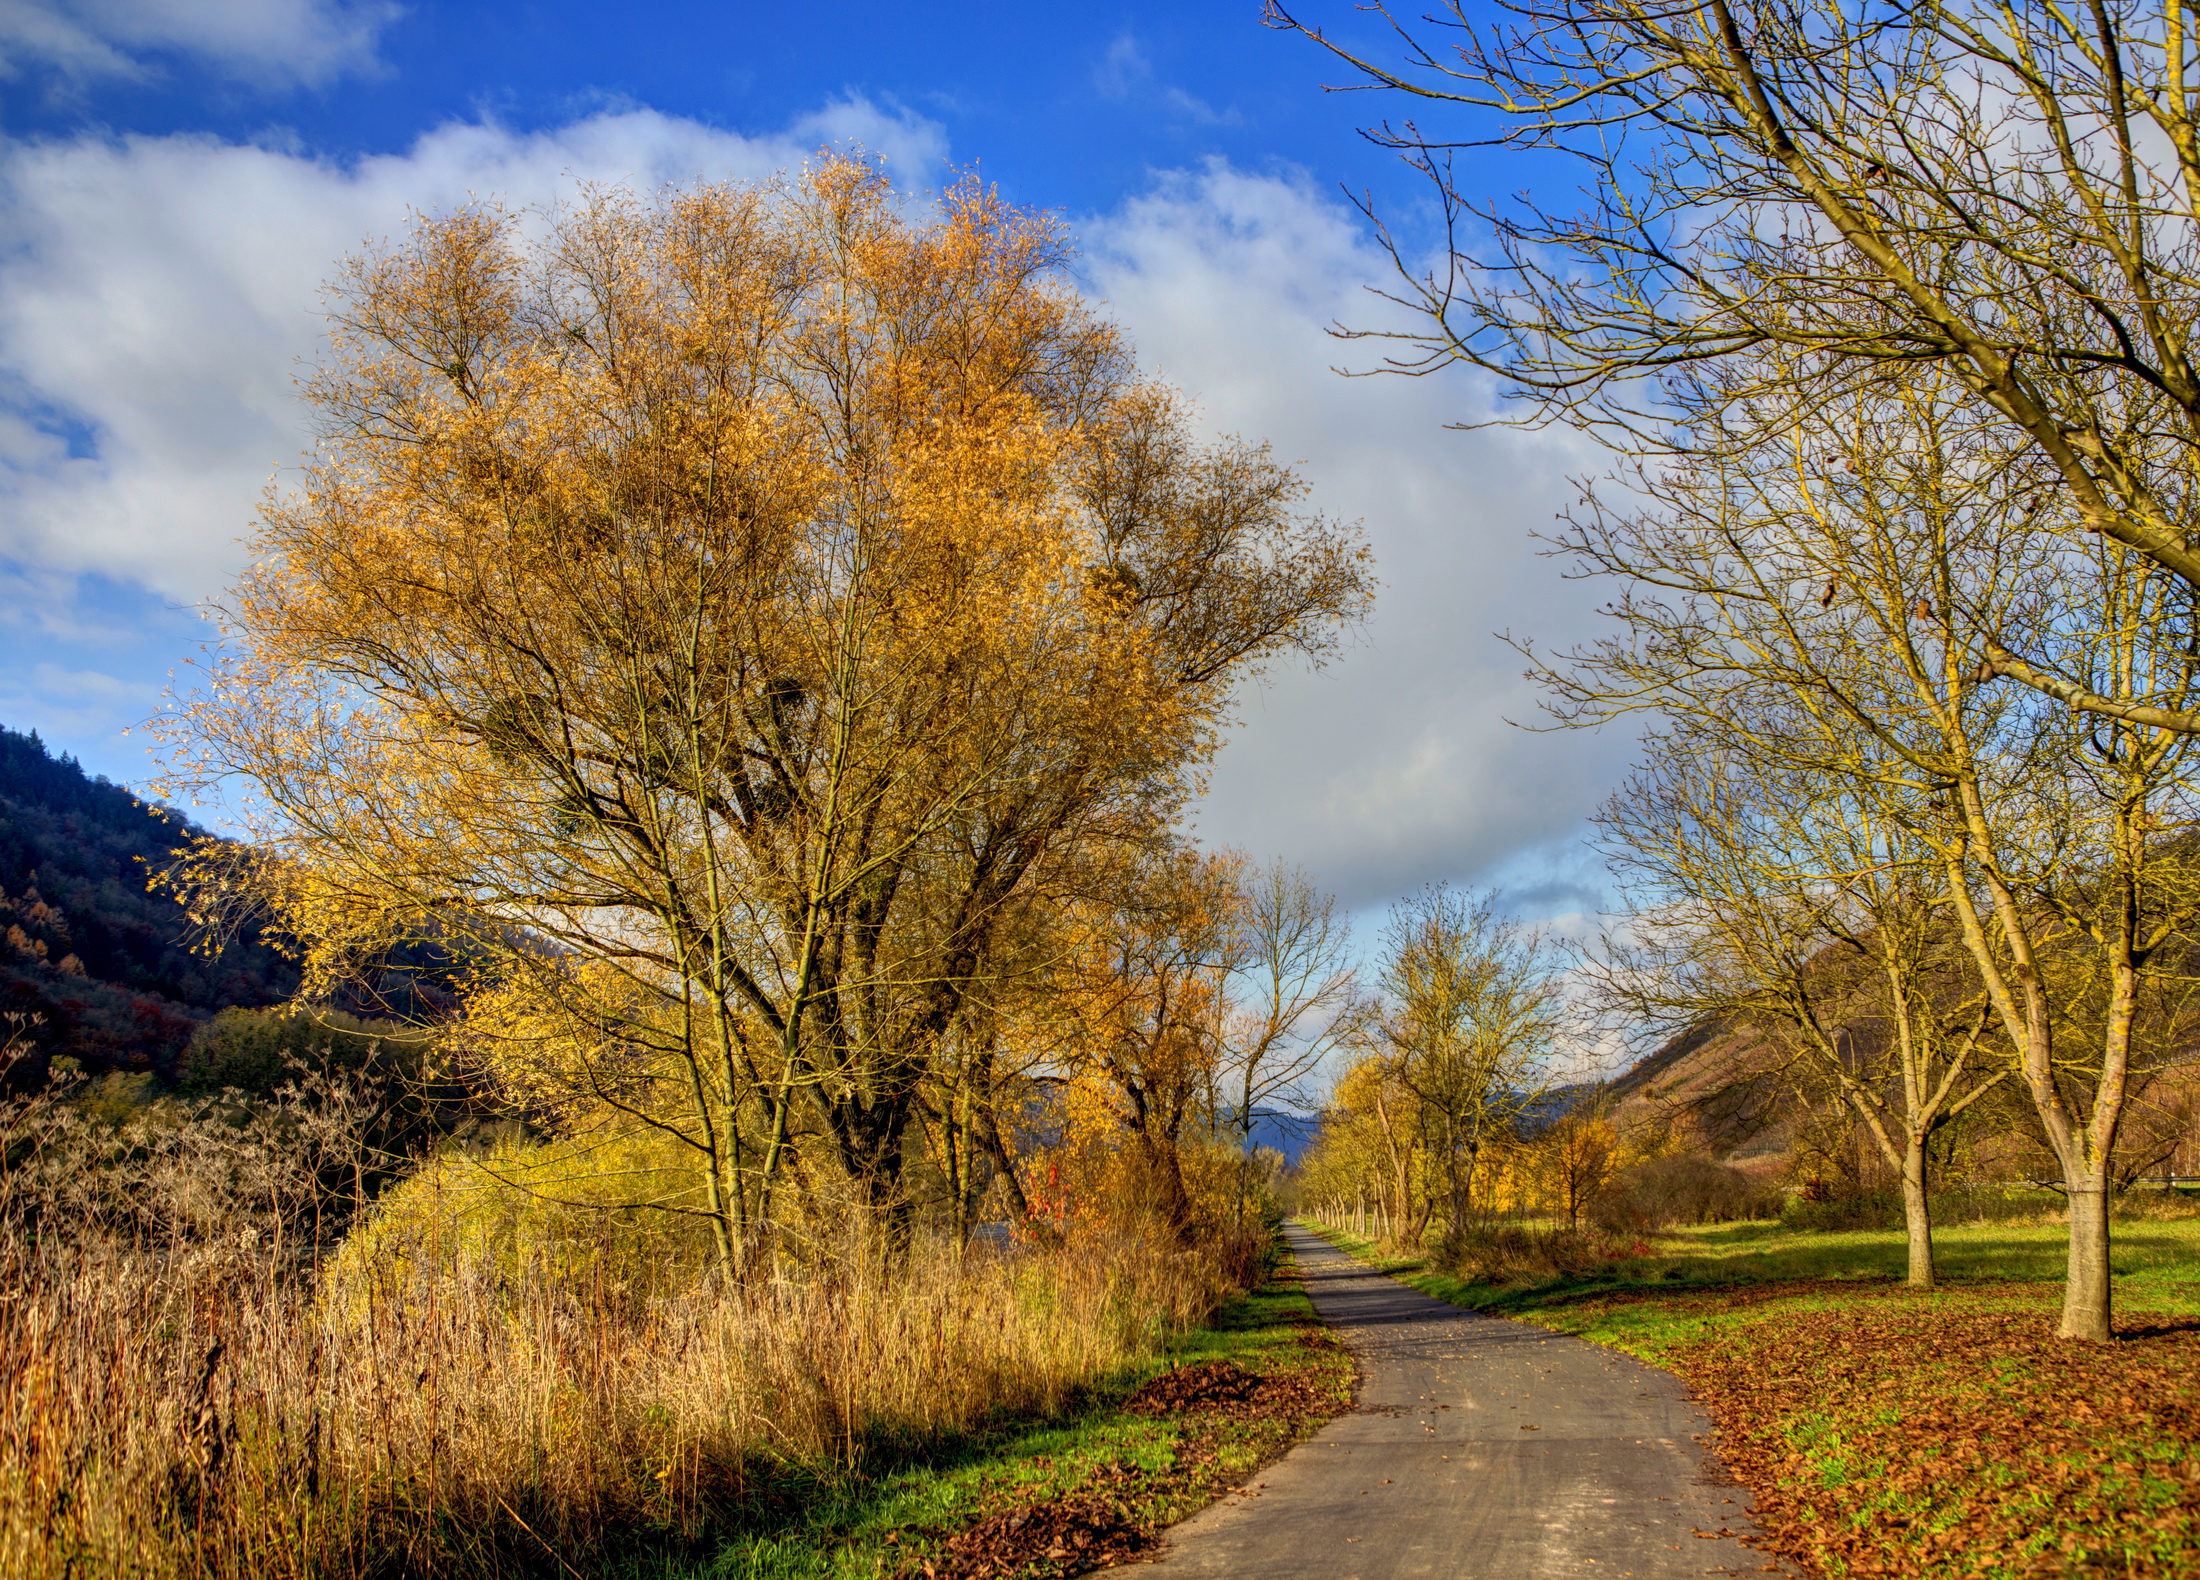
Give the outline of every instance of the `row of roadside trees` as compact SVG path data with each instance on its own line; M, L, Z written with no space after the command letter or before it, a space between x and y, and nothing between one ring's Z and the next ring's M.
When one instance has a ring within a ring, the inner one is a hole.
M2110 1337L2109 1224L2117 1145L2135 1077L2185 1045L2192 976L2200 549L2191 527L2200 437L2200 116L2188 15L2179 4L1851 4L1841 0L1532 0L1482 20L1459 5L1399 30L1404 56L1378 55L1270 3L1272 23L1308 33L1375 87L1408 96L1425 113L1376 133L1426 174L1463 244L1431 273L1400 246L1401 289L1421 323L1390 337L1393 367L1418 372L1463 362L1497 374L1529 423L1564 421L1606 438L1620 462L1556 536L1581 571L1617 582L1615 635L1579 653L1532 656L1567 724L1652 714L1644 768L1603 825L1646 917L1605 977L1620 999L1677 1022L1729 1015L1774 1027L1839 1090L1900 1173L1913 1231L1912 1281L1931 1281L1924 1164L1932 1134L2005 1081L2021 1086L2068 1194L2071 1235L2063 1335ZM1586 207L1477 203L1458 155L1494 145L1586 173ZM1867 1073L1845 1028L1863 1017L1879 1040Z
M958 1202L1012 1166L1003 1129L1064 1059L1104 1086L1178 1222L1186 1125L1248 1136L1267 1081L1327 1040L1372 1039L1426 1121L1460 1223L1479 1156L1556 1032L1541 950L1470 901L1438 892L1395 919L1380 1014L1351 1011L1332 918L1310 898L1262 931L1262 892L1177 847L1170 832L1242 681L1281 655L1326 653L1372 586L1355 533L1295 508L1301 484L1256 445L1197 443L1182 405L1064 283L1062 235L971 185L912 220L872 166L829 159L795 180L641 198L601 191L546 217L464 209L354 261L333 292L335 336L308 392L326 422L300 489L270 501L219 664L175 719L178 787L244 783L251 847L207 846L175 879L211 926L250 911L297 944L312 993L427 935L462 979L447 1051L553 1130L630 1129L679 1157L688 1187L653 1204L705 1223L728 1271L827 1199L905 1226L914 1134ZM1305 28L1382 87L1448 105L1459 129L1386 132L1495 250L1405 281L1424 317L1394 365L1491 368L1543 419L1600 432L1624 459L1556 538L1586 573L1622 582L1612 640L1536 662L1568 724L1654 712L1645 770L1604 821L1645 917L1604 971L1606 990L1651 1018L1752 1017L1815 1060L1904 1178L1918 1282L1931 1280L1924 1166L1934 1132L2008 1083L2026 1093L2072 1200L2067 1334L2108 1334L2108 1200L2132 1076L2180 1046L2193 907L2194 609L2200 558L2185 537L2200 388L2188 356L2200 170L2180 13L2001 7L1565 0L1413 43L1400 70ZM1588 162L1590 210L1467 209L1450 157L1478 139ZM1307 928L1325 941L1289 992L1250 986ZM1882 1075L1859 1072L1853 1023L1885 1026Z

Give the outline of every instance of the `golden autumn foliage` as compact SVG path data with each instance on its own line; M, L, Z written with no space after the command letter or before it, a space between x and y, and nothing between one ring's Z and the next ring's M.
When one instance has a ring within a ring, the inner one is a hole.
M1114 1182L1117 1189L1148 1188L1164 1221L1181 1235L1197 1218L1187 1159L1193 1141L1216 1139L1216 1081L1224 1056L1241 863L1234 857L1172 851L1122 873L1114 897L1079 916L1079 944L1059 970L1055 1004L1068 1080L1067 1127L1072 1138L1118 1136L1136 1171Z
M1050 1115L1051 1143L1041 1159L1049 1216L1072 1220L1110 1202L1149 1209L1186 1242L1254 1220L1271 1200L1281 1154L1252 1144L1260 1125L1306 1102L1305 1087L1364 1020L1347 932L1333 904L1302 872L1281 863L1257 868L1236 852L1202 852L1173 841L1161 841L1092 873L1089 890L1054 919L1055 954L1001 1024L1030 1101Z
M1444 1154L1442 1117L1423 1108L1400 1080L1391 1056L1371 1052L1342 1070L1324 1113L1320 1137L1300 1166L1295 1185L1297 1196L1316 1210L1347 1214L1401 1249L1420 1250L1447 1209L1450 1181ZM1628 1167L1665 1155L1671 1144L1663 1133L1624 1131L1591 1103L1570 1106L1540 1123L1509 1125L1475 1152L1466 1195L1482 1217L1548 1217L1578 1228Z
M1457 1257L1470 1234L1492 1215L1551 1211L1576 1223L1590 1199L1627 1160L1628 1148L1606 1122L1553 1090L1553 1069L1569 1035L1569 1015L1553 956L1542 934L1501 914L1492 895L1434 885L1396 904L1382 935L1380 1002L1354 1030L1359 1055L1338 1075L1317 1142L1299 1170L1298 1195L1327 1213L1349 1208L1359 1222L1371 1214L1380 1235L1418 1250L1436 1221L1443 1223L1446 1255Z
M781 1209L776 1194L832 1174L889 1215L904 1210L908 1133L947 1044L970 1037L977 992L1098 853L1155 836L1194 785L1237 681L1283 651L1320 655L1370 595L1355 533L1294 509L1302 485L1255 444L1196 442L1182 401L1137 372L1128 344L1065 283L1062 232L968 181L914 217L871 163L834 157L782 180L639 195L601 189L540 217L479 205L421 221L404 241L352 260L333 289L333 337L308 392L324 423L301 487L266 504L250 571L225 610L223 658L175 716L178 782L243 781L259 854L239 871L213 852L185 882L208 915L244 890L299 942L321 987L400 940L431 936L464 965L467 1009L450 1040L546 1122L649 1126L682 1154L729 1266Z

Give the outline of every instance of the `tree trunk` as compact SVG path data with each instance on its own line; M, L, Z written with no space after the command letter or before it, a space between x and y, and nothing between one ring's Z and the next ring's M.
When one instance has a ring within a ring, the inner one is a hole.
M1902 1171L1902 1189L1908 1249L1908 1288L1931 1291L1936 1285L1933 1237L1930 1214L1924 1138L1913 1136L1905 1150Z
M2069 1211L2069 1246L2064 1307L2058 1331L2060 1337L2106 1342L2113 1338L2111 1315L2109 1196L2106 1178L2096 1175L2086 1179L2066 1176Z
M974 1115L974 1132L979 1144L992 1161L996 1176L1003 1181L1010 1209L1019 1227L1030 1224L1032 1217L1029 1201L1014 1162L999 1131L998 1119L991 1101L978 1103Z
M874 1166L857 1179L881 1251L891 1261L898 1263L906 1257L914 1242L914 1203L903 1185L904 1137L898 1123L877 1139L871 1156Z
M1156 1194L1156 1204L1168 1229L1179 1242L1188 1244L1194 1241L1192 1204L1183 1175L1179 1153L1174 1139L1141 1132L1141 1145Z
M1469 1243L1472 1181L1475 1162L1475 1149L1467 1147L1463 1167L1458 1146L1447 1148L1449 1211L1449 1220L1444 1245L1447 1260L1456 1267L1464 1261Z

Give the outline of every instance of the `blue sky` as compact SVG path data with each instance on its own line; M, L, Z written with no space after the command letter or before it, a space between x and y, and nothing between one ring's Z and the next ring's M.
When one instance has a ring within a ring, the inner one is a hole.
M1502 629L1563 643L1589 631L1591 602L1527 541L1600 459L1568 435L1448 431L1489 404L1473 379L1343 379L1331 367L1368 359L1325 333L1330 323L1379 324L1384 260L1338 188L1367 189L1415 245L1428 212L1416 180L1356 132L1386 108L1372 96L1323 94L1339 69L1306 41L1261 27L1255 0L1164 7L383 4L320 0L15 0L0 7L0 723L33 727L111 778L142 785L152 774L141 723L213 633L197 613L235 573L256 500L306 443L289 381L318 334L313 291L343 253L427 210L482 194L540 203L581 178L637 183L765 174L826 143L861 141L918 188L973 165L1019 202L1062 212L1083 240L1082 284L1127 326L1149 363L1193 393L1214 430L1266 436L1309 474L1320 509L1365 522L1387 591L1362 641L1320 674L1285 673L1248 695L1198 822L1202 837L1300 861L1357 909L1432 879L1504 880L1536 911L1578 911L1597 889L1577 844L1584 817L1624 770L1625 742L1514 730L1535 708ZM1307 17L1374 41L1366 16L1341 3L1308 6ZM1539 173L1496 157L1472 174L1505 191Z
M781 127L836 97L863 97L937 121L960 162L976 161L1022 200L1066 209L1099 210L1144 185L1150 171L1217 155L1254 168L1278 160L1356 182L1389 180L1391 158L1356 145L1354 106L1319 89L1338 75L1304 42L1260 26L1256 0L1132 8L983 4L940 5L538 4L281 7L337 19L324 32L369 31L372 51L290 47L287 61L263 61L174 38L125 48L145 69L136 77L25 59L5 100L5 128L12 136L66 135L92 128L257 139L276 129L337 157L400 151L433 123L488 115L519 129L551 127L604 107L636 105L738 131ZM99 13L97 1L54 6L56 13Z

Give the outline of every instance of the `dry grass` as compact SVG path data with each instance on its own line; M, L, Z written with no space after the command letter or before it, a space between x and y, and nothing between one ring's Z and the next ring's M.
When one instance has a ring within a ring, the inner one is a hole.
M328 1278L326 1257L270 1251L270 1215L238 1195L222 1207L202 1155L197 1174L168 1181L196 1201L189 1226L155 1200L62 1230L60 1179L33 1188L16 1169L0 1264L0 1572L10 1575L352 1576L525 1573L704 1542L773 1494L791 1464L824 1474L1005 1412L1047 1411L1084 1382L1145 1358L1169 1332L1200 1320L1245 1270L1122 1227L1057 1251L954 1254L925 1246L892 1259L855 1240L736 1288L706 1281L669 1294L637 1294L570 1245L487 1249L417 1213L372 1237L373 1277ZM228 1174L249 1181L255 1149L239 1142Z
M1641 1251L1642 1241L1594 1227L1569 1228L1562 1225L1492 1224L1457 1235L1437 1248L1433 1261L1440 1271L1460 1279L1504 1286L1535 1284L1555 1279L1581 1278L1605 1271Z

